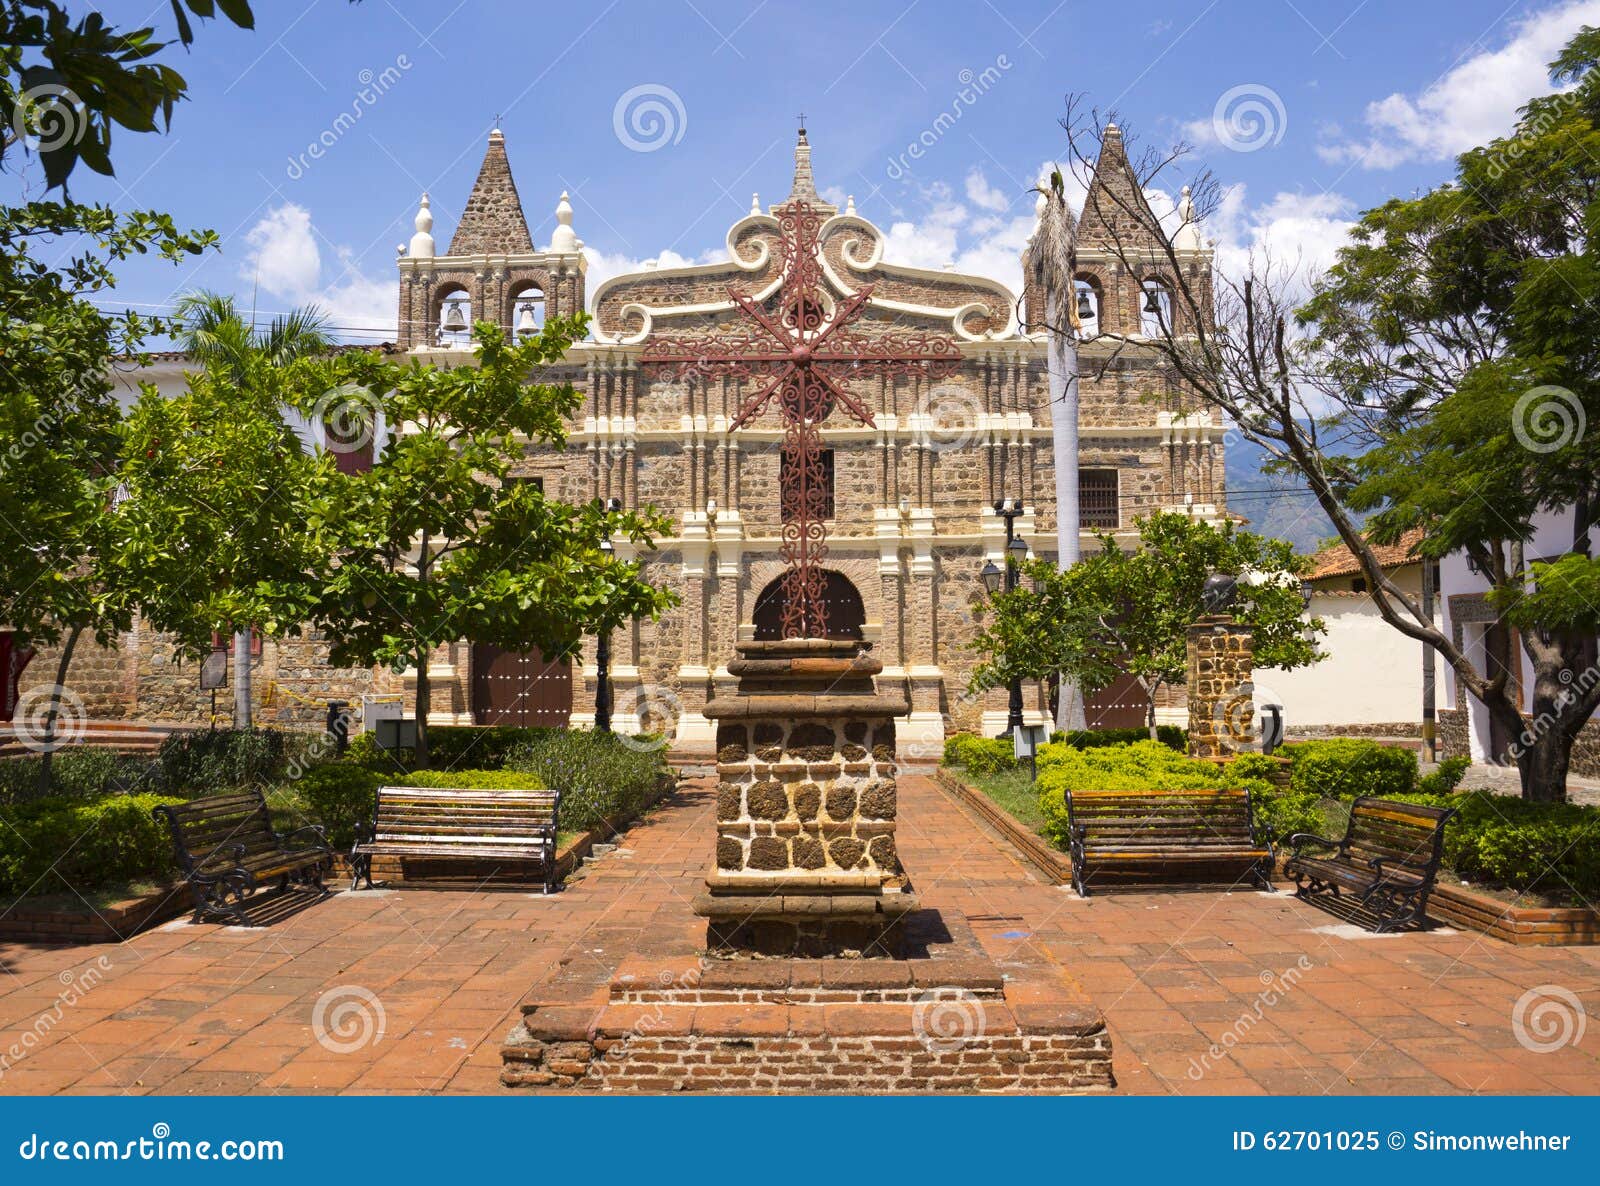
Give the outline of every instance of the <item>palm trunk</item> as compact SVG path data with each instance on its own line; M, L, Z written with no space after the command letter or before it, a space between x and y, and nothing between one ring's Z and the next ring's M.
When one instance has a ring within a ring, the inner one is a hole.
M82 632L82 627L73 627L68 632L58 664L55 682L52 686L45 722L44 735L44 745L38 777L37 788L40 795L47 795L51 787L53 756L55 748L55 728L59 715L60 697L66 681L72 656Z
M250 631L235 631L233 638L234 658L234 695L235 699L234 718L235 729L249 730L253 728L252 679Z
M1058 567L1064 572L1081 559L1079 485L1079 383L1076 341L1066 327L1065 302L1072 299L1070 276L1064 289L1055 285L1047 296L1047 374L1053 444L1057 514L1057 542ZM1061 676L1057 710L1057 728L1068 731L1085 729L1086 723L1081 687L1063 672Z

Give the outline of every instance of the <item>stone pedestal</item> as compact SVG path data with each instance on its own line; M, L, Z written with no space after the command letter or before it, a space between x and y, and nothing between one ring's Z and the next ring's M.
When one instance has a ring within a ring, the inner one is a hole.
M872 682L883 666L850 641L808 639L744 643L728 671L740 681L733 693L709 700L703 714L717 723L718 781L716 858L694 910L708 921L708 948L715 954L785 956L893 956L900 952L906 916L918 907L895 848L896 784L895 718L910 710L903 698L878 695Z
M1225 615L1205 615L1193 622L1187 634L1188 752L1192 758L1226 758L1255 748L1255 712L1253 698L1253 629Z

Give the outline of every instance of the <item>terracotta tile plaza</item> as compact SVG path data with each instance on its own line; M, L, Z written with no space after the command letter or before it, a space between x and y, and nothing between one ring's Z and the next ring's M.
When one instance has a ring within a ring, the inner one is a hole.
M602 986L622 967L664 960L705 934L689 903L705 879L716 794L710 781L690 780L558 895L501 886L430 888L419 884L337 894L254 929L174 922L118 945L0 948L0 1094L502 1093L502 1045L537 986L555 981ZM1600 1014L1600 948L1517 948L1471 931L1370 936L1291 896L1254 891L1132 892L1084 898L1044 881L927 777L902 777L899 846L926 910L945 913L1014 984L997 1012L1027 1008L1023 971L1050 963L1071 979L1107 1018L1116 1092L1148 1094L1600 1093L1600 1026L1552 1035L1524 1000L1531 990L1555 985ZM702 1004L694 1026L703 1033L768 1023L761 1008ZM830 1033L871 1026L876 1004L826 1006ZM571 1008L599 1010L580 988Z

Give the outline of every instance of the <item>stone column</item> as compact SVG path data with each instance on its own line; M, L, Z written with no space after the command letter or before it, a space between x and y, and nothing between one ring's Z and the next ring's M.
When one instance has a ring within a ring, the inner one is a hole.
M1255 748L1253 685L1253 629L1225 615L1205 615L1193 622L1187 633L1187 683L1189 718L1189 756L1199 758L1225 758Z

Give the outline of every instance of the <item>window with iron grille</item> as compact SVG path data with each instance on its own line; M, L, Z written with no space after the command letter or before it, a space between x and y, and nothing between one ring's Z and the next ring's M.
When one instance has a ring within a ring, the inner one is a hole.
M1079 483L1080 521L1085 528L1114 529L1120 527L1120 518L1118 494L1118 470L1080 470Z
M835 454L833 449L822 449L820 453L820 463L823 479L823 518L830 519L835 518ZM787 457L783 457L780 467L780 481L785 492L789 491L797 480ZM789 522L798 517L797 510L785 497L782 501L782 517L784 522Z

